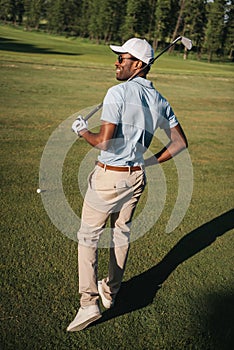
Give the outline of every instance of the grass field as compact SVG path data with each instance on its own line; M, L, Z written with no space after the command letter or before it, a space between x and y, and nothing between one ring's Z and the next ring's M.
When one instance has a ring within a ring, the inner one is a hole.
M184 61L181 55L169 56L165 54L155 63L149 76L161 93L169 99L187 135L194 176L192 200L183 221L172 233L166 233L165 228L175 203L177 190L177 177L174 162L170 161L162 166L167 182L167 194L164 208L157 222L146 234L132 243L123 285L114 310L104 312L100 322L81 332L70 334L65 329L75 315L79 304L77 268L77 244L59 231L51 222L43 206L41 196L36 193L39 180L39 169L43 150L52 132L73 113L101 102L108 88L116 83L113 63L115 58L106 45L98 46L84 40L51 36L41 33L28 32L7 26L0 26L0 53L1 187L1 349L116 350L231 350L234 345L233 316L234 312L233 205L233 148L234 72L232 64L209 64L191 59ZM82 158L91 148L79 139L72 147L66 159L63 176L65 192L74 211L81 212L82 200L77 184L77 174ZM108 249L99 249L99 276L104 276L107 272ZM161 146L156 140L152 146L152 150L158 150Z

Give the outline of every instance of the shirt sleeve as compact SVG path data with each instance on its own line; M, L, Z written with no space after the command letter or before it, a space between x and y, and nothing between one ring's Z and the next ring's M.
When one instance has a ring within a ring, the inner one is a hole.
M108 90L103 102L102 114L101 115L101 120L104 121L111 123L116 124L116 125L120 123L122 114L123 106L123 98L121 92L122 91L116 85Z
M176 117L172 108L169 103L165 98L162 103L164 105L162 110L163 110L162 116L160 121L159 126L162 129L167 129L175 127L177 124L178 126L178 121Z

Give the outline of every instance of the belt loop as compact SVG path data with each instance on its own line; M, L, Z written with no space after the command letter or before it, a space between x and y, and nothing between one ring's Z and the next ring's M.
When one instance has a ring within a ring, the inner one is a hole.
M106 162L104 165L104 170L106 173Z
M129 175L131 175L131 168L132 167L128 166L129 171Z

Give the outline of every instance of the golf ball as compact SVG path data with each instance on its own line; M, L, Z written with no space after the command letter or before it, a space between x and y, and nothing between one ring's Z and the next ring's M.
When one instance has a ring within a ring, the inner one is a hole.
M41 193L41 189L38 188L37 191L37 193Z

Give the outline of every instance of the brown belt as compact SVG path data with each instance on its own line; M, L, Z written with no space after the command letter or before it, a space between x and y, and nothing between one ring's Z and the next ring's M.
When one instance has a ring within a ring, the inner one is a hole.
M97 165L104 169L113 171L126 172L130 171L130 172L142 170L142 167L140 166L112 166L105 164L102 163L98 161L97 160L96 165Z

